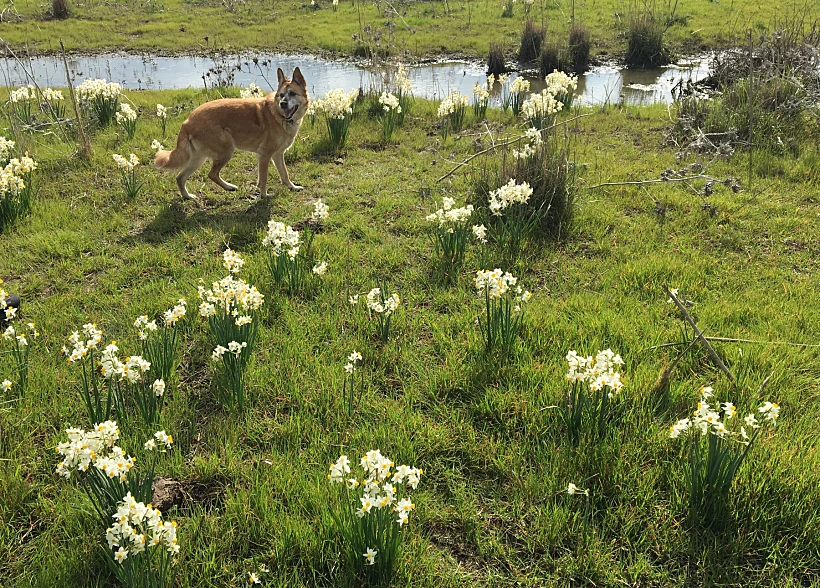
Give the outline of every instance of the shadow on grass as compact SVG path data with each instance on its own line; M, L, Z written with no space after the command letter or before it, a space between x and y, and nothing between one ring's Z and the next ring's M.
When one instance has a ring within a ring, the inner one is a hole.
M206 208L195 202L188 203L176 198L160 211L156 218L140 232L124 239L131 242L138 241L153 244L162 243L185 231L202 227L207 227L223 231L230 236L230 243L233 248L241 248L258 240L258 232L264 228L271 215L273 197L269 196L252 202L240 201L219 204L213 208ZM204 205L208 205L212 202L207 200Z

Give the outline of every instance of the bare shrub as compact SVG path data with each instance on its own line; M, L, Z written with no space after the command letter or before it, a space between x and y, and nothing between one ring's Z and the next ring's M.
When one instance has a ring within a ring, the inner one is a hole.
M487 64L487 74L497 75L496 76L507 71L504 55L504 46L500 43L490 43Z
M537 60L540 54L543 42L545 37L546 29L535 25L532 20L528 19L522 32L520 46L518 54L518 61L523 63Z

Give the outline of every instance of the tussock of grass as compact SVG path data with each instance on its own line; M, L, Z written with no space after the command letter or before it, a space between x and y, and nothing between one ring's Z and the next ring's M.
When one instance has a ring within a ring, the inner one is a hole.
M198 201L179 201L172 177L145 167L143 197L125 202L110 152L133 151L148 162L152 138L170 144L188 110L169 118L166 138L153 116L142 115L134 140L126 141L112 128L95 133L91 162L79 161L62 144L29 137L27 146L42 164L40 192L30 216L2 235L1 278L24 298L24 316L37 322L43 338L33 352L28 395L2 405L0 448L0 585L72 586L106 584L111 579L93 545L102 540L81 490L55 478L53 448L67 426L85 424L75 388L77 376L57 355L66 336L83 321L94 320L124 348L134 348L133 317L162 311L181 295L194 300L197 280L221 278L220 252L229 244L248 259L245 277L267 295L257 350L249 370L249 413L240 419L220 411L212 389L206 326L193 316L184 339L179 393L170 399L161 425L178 439L160 473L189 482L198 492L171 514L181 522L177 585L233 586L262 562L272 570L265 580L275 586L356 586L339 567L339 542L327 513L324 475L342 448L353 457L371 447L426 470L399 565L397 585L432 586L618 584L650 586L756 584L794 586L818 583L817 404L817 349L743 344L715 344L739 382L734 389L697 348L682 360L670 381L670 415L683 416L705 382L728 392L739 407L753 404L760 381L774 372L766 393L784 409L774 436L759 440L733 489L731 526L722 534L688 532L682 523L687 511L679 453L666 437L669 422L654 419L650 389L675 350L649 347L680 339L680 321L660 290L663 283L679 287L695 302L692 312L709 335L814 343L820 340L820 312L816 304L817 202L804 190L817 155L810 145L800 159L781 159L782 176L767 178L767 193L714 193L715 216L702 212L700 199L669 183L650 188L667 212L660 218L645 191L631 187L579 192L572 230L559 245L534 245L511 270L534 291L516 360L500 367L483 362L476 319L482 308L472 286L474 248L452 287L432 280L432 246L424 217L442 195L467 193L465 173L435 185L450 164L475 152L467 138L435 148L435 104L418 101L392 144L378 150L379 123L357 115L339 161L314 155L326 131L305 124L289 157L292 178L307 188L297 195L275 185L270 199L252 201L255 158L239 153L223 173L240 191L223 193L200 172L188 184ZM653 175L676 164L673 151L660 147L666 107L599 110L572 124L580 186ZM563 429L553 407L566 387L564 355L570 347L585 351L610 347L624 356L625 414L608 441L575 453L562 447ZM292 224L305 219L319 196L332 208L329 221L314 243L331 267L323 288L312 299L277 295L266 281L260 235L271 215ZM369 290L381 275L403 296L386 345L375 342L375 324L354 325L346 295ZM342 410L343 359L355 347L363 353L369 374L360 407L349 420ZM201 91L127 93L143 111L205 100ZM584 480L591 493L589 523L566 485ZM491 129L513 131L513 119L491 110ZM716 164L726 175L741 175L742 160ZM483 132L467 114L468 133Z

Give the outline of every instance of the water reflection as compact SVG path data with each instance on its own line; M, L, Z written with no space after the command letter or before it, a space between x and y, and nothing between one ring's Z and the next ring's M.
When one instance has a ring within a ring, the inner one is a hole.
M232 56L216 59L192 55L167 57L163 56L111 54L107 55L71 57L67 62L76 84L88 77L103 78L133 89L167 89L209 86L227 78L235 85L247 85L253 82L266 89L276 82L276 68L281 67L289 74L296 66L300 67L308 82L311 93L320 96L334 88L354 89L378 86L386 72L371 69L359 64L342 60L335 61L308 55L258 55L258 64L254 64L250 57ZM609 66L599 66L579 77L578 90L585 104L616 103L624 102L632 104L671 102L671 88L681 80L700 80L709 73L706 58L675 66L642 70L621 69ZM482 64L459 62L447 62L408 67L414 95L438 100L454 89L471 97L475 82L486 83ZM28 69L33 72L38 84L56 87L65 85L64 67L60 58L47 56L30 59ZM12 60L6 60L6 75L0 83L18 86L28 82L22 68ZM524 74L532 82L532 91L540 91L544 85L537 77ZM497 84L493 94L497 102L499 89Z

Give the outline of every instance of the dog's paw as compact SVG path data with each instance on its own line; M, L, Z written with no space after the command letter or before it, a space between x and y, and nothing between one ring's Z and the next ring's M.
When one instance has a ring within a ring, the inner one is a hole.
M290 184L289 189L297 191L303 190L304 188L303 186L294 184Z
M232 192L237 190L238 189L237 186L226 182L224 186L224 189Z

